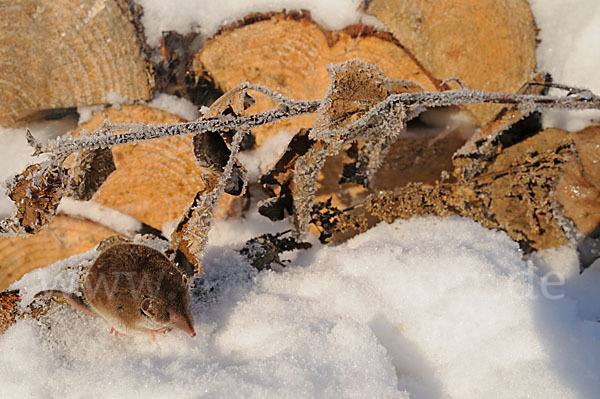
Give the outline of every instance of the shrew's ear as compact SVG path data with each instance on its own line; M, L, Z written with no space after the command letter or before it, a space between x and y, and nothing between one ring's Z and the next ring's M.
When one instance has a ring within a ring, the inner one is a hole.
M157 307L156 301L150 298L144 298L141 304L141 311L145 314L150 317L156 317Z

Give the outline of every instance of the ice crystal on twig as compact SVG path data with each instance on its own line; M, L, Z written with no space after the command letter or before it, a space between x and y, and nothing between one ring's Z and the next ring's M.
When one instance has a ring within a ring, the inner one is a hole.
M276 122L284 119L315 112L319 105L319 101L290 101L283 106L263 113L236 117L226 116L218 116L191 122L155 126L143 125L136 125L122 132L106 133L103 129L97 130L95 135L63 139L59 137L46 143L40 145L39 153L48 153L58 158L64 158L74 152L85 150L92 150L159 138L190 134L197 134L209 131L235 131L244 127L248 129ZM111 130L119 130L108 123L107 128ZM122 127L126 125L115 125Z
M319 173L325 162L328 154L327 147L322 142L318 142L313 146L307 152L296 161L294 172L294 184L292 188L292 193L294 209L294 224L296 229L296 233L303 233L310 220L312 208L317 188L317 180Z

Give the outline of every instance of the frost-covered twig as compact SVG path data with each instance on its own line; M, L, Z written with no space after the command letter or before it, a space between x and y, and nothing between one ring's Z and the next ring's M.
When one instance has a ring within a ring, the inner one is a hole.
M241 83L240 87L249 90L253 90L262 94L270 98L281 105L289 105L294 106L294 101L284 96L279 93L273 91L260 85L254 84L246 83Z
M116 124L118 125L105 124L93 135L64 139L59 137L47 143L39 143L28 133L28 140L38 153L48 153L59 158L64 158L73 152L103 148L140 141L187 134L191 133L196 134L208 131L228 131L237 130L244 126L249 129L279 121L283 119L316 112L323 102L318 100L310 101L294 101L258 85L244 84L242 87L263 93L279 103L278 108L263 113L245 116L220 116L192 122L154 126ZM461 89L438 92L424 92L393 94L388 96L383 102L404 106L411 110L406 114L407 119L416 117L420 112L411 112L416 109L467 104L494 103L513 104L521 108L534 110L554 108L577 110L588 109L600 109L600 97L582 89L577 89L567 96L553 96L500 93L476 90ZM381 120L398 117L397 115L383 114ZM395 109L393 107L386 107L379 104L379 108ZM124 132L113 132L121 129L128 129Z
M571 95L565 96L554 96L519 94L510 94L468 89L462 89L439 92L404 93L391 95L384 101L388 101L408 106L415 106L434 107L467 104L497 103L502 104L512 104L516 105L520 108L531 108L535 110L539 110L552 108L577 110L590 109L600 109L600 97L588 91L578 91Z
M101 132L95 135L64 139L58 138L47 143L35 142L38 147L38 153L48 153L59 158L63 158L74 152L85 150L91 150L147 140L189 134L197 134L209 131L235 131L243 127L250 129L279 121L284 119L309 113L315 113L320 103L319 101L289 101L283 106L273 110L258 114L237 117L221 116L198 121L158 126L136 125L125 132L107 133ZM112 130L113 126L109 124L108 127Z

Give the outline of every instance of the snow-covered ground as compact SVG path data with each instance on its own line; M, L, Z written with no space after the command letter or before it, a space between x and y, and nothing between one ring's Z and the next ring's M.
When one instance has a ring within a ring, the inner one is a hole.
M567 248L539 254L535 261L523 261L517 244L502 233L488 230L471 221L457 218L424 218L381 225L337 247L317 247L298 256L284 272L255 272L222 238L214 240L205 257L205 275L196 283L203 294L192 303L197 336L193 339L179 332L171 333L154 344L147 336L116 339L108 334L109 325L65 307L52 313L45 321L51 328L32 320L21 321L0 339L0 396L4 398L37 397L94 397L99 391L106 397L172 398L215 397L354 397L472 398L477 397L591 398L600 396L600 323L596 322L600 311L600 271L597 267L579 276L576 254ZM70 289L73 279L56 275L67 264L78 265L93 257L91 252L29 275L13 286L24 290L27 299L38 290L52 286ZM214 233L222 233L227 226L216 226Z
M211 232L204 265L205 273L197 282L192 307L197 335L195 339L176 331L153 343L147 336L116 339L107 333L111 326L62 306L40 321L23 319L0 337L0 398L43 398L120 397L133 398L261 397L562 398L600 398L600 260L580 276L575 249L568 247L545 251L524 260L517 244L502 233L488 230L471 221L457 218L423 218L380 225L338 247L319 247L291 256L292 264L280 272L255 272L236 251L246 239L268 231L283 231L285 221L276 226L252 212L245 220L218 221ZM600 52L596 51L600 30L600 3L592 1L531 0L540 31L539 66L553 74L556 82L583 86L600 93ZM198 26L206 34L250 11L307 8L331 29L361 20L354 0L316 1L307 0L234 2L141 0L149 40L157 41L161 28L185 32ZM68 291L74 288L76 274L64 268L89 263L96 254L92 251L29 274L12 286L21 289L26 304L38 290L58 287ZM0 178L5 178L31 162L22 130L0 129ZM573 129L590 123L590 114L562 114L547 115L546 124ZM68 129L76 120L33 126L35 137L48 138ZM188 104L161 96L154 104L163 108L193 116ZM0 215L11 211L7 201L0 203Z

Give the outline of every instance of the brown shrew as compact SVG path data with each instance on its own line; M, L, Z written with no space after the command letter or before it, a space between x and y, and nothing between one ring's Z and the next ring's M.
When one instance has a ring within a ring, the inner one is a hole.
M118 336L131 333L149 333L154 341L156 334L163 334L174 328L181 329L192 337L196 336L193 325L193 318L189 310L190 296L188 286L182 274L170 260L159 251L148 246L136 244L117 244L106 249L94 262L85 276L83 293L87 304L77 295L56 290L48 290L37 293L35 297L54 296L66 299L77 309L89 315L102 317L113 325L111 332Z

